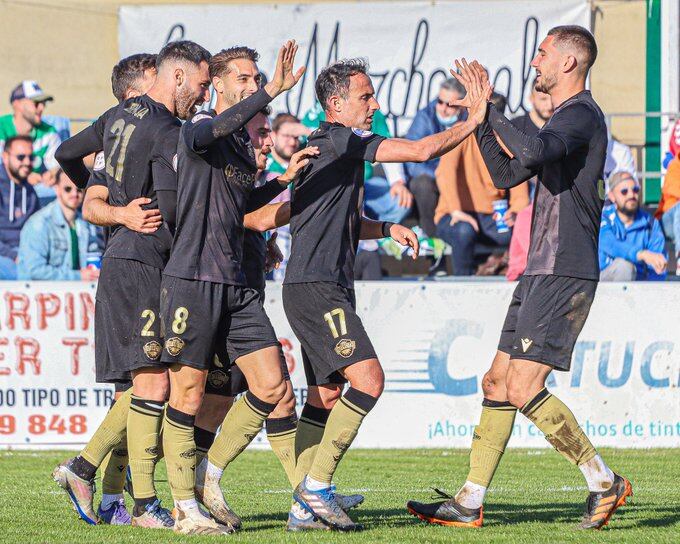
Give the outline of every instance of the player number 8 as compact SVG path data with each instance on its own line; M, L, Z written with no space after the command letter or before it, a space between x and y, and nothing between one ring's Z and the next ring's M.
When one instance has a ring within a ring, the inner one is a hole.
M187 321L189 314L189 310L185 307L178 307L175 312L174 316L174 320L172 324L172 331L176 334L182 334L186 331L187 325Z

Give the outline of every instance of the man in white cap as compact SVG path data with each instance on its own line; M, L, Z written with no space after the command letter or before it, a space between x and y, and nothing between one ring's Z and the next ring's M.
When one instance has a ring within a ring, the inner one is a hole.
M32 172L29 176L29 182L33 185L40 183L49 186L53 184L53 173L60 167L53 156L61 141L56 129L42 120L42 116L47 102L52 101L53 97L45 93L36 81L24 80L12 90L10 97L13 113L8 115L0 116L0 152L4 147L4 143L8 138L18 135L25 135L30 137L33 142L33 153L34 157Z

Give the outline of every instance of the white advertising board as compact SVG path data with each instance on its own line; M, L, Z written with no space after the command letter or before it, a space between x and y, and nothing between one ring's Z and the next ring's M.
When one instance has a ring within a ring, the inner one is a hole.
M365 421L355 446L380 448L469 447L472 431L478 420L482 398L480 380L492 360L514 284L503 282L376 282L357 285L358 310L386 372L386 387L382 398ZM635 283L631 284L601 284L587 322L574 351L571 372L554 372L547 383L550 390L570 406L594 443L599 446L636 447L680 447L680 311L680 290L675 283ZM93 316L94 287L77 283L4 283L0 285L0 447L37 447L72 446L86 441L104 416L112 395L111 388L94 382ZM306 389L299 345L284 316L279 284L268 284L266 307L285 351L299 404L305 401ZM542 447L547 445L536 427L519 415L510 446Z

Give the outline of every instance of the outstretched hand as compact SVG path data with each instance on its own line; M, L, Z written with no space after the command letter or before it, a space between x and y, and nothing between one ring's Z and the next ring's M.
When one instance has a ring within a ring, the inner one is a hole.
M318 147L314 146L309 146L293 154L285 173L279 176L278 180L283 186L293 182L293 183L298 179L303 168L309 164L310 158L319 155Z
M490 84L486 70L475 60L469 63L464 58L460 60L455 60L456 70L451 69L450 74L466 88L466 97L454 101L449 105L464 107L468 109L468 118L480 124L484 121L486 114L488 100L490 99L493 92L493 86Z
M305 66L301 67L294 73L293 73L295 56L298 50L298 46L294 40L289 40L280 48L274 73L271 80L265 85L265 89L270 96L274 97L292 88L300 79L305 71Z

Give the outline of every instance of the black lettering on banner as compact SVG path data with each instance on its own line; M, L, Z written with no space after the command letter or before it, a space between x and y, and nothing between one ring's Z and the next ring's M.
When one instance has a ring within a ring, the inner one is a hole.
M374 70L370 73L381 109L395 124L399 118L412 118L418 110L426 106L438 93L439 84L449 77L448 66L439 66L428 72L422 68L423 60L429 58L428 47L430 40L443 40L447 36L430 36L430 20L423 18L416 22L408 64L399 66L397 58L395 64L383 70ZM297 116L304 115L303 107L307 108L314 103L314 83L321 69L339 58L345 57L340 50L341 21L334 21L332 32L326 43L321 43L319 23L314 22L308 39L299 42L309 44L305 56L299 60L308 68L298 85L284 96L286 111ZM498 92L506 96L509 112L513 114L529 110L525 100L525 92L533 79L530 64L538 44L539 22L537 16L531 15L525 21L519 74L507 65L502 65L490 77ZM186 27L184 23L176 22L167 31L165 43L186 38ZM448 62L452 59L436 59L440 62ZM481 58L482 63L489 60Z

